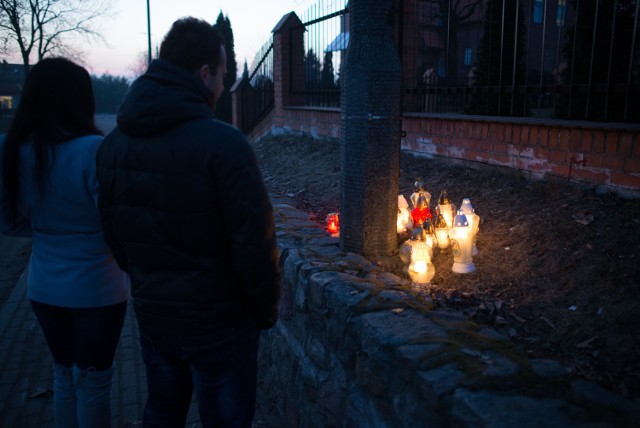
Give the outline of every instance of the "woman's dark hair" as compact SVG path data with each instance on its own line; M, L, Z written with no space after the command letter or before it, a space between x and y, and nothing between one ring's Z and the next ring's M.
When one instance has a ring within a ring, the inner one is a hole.
M214 71L220 63L221 59L221 48L224 44L224 40L219 31L206 21L191 17L186 17L178 20L173 23L171 28L164 38L161 44L159 54L159 58L184 68L191 72L195 71L203 65L209 65Z
M5 140L2 169L4 189L7 203L9 221L13 221L17 212L20 146L28 141L32 141L35 153L35 179L40 191L44 190L44 183L52 161L54 145L82 136L102 133L96 126L94 121L95 105L90 76L84 68L64 58L48 58L40 61L31 69L25 81L22 95L13 120L8 130Z

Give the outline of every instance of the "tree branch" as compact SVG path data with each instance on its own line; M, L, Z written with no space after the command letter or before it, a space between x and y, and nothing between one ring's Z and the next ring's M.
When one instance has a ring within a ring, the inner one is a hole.
M111 7L111 0L0 0L0 41L4 42L5 50L10 53L19 51L25 65L29 65L32 53L35 47L38 61L49 54L57 52L74 56L76 51L75 42L80 38L105 40L93 24L108 14Z

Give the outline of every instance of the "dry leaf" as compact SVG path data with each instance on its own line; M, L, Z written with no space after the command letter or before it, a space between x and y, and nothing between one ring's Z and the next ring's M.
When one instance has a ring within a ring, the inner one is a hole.
M473 350L466 348L462 348L461 351L462 352L468 355L476 357L482 357L483 355L481 352Z
M53 395L53 391L47 388L36 388L28 397L31 399L42 397L49 397Z
M500 316L496 316L495 319L495 323L501 325L506 325L507 323L506 319Z
M466 354L480 359L483 363L488 364L493 364L493 360L488 356L483 354L482 352L465 348L462 348L461 351L462 352Z
M585 212L577 212L572 215L572 218L577 222L581 224L586 225L590 224L594 219L593 215L590 214Z
M522 323L525 323L526 321L525 319L519 316L514 312L509 312L510 316L511 316L518 321Z
M543 316L539 317L544 321L551 327L555 330L556 328L556 326L549 320L545 317Z
M591 343L597 339L598 339L599 336L595 336L587 340L577 344L576 345L577 348L585 348L589 347Z

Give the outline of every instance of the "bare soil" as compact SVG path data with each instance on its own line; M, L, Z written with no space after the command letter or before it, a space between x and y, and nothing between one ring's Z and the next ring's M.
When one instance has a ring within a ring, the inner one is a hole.
M464 197L470 198L481 221L477 242L479 253L473 260L478 270L469 274L456 274L451 271L452 261L450 250L436 251L433 261L437 272L427 290L436 305L461 311L472 321L495 328L510 338L518 349L532 358L549 358L559 361L572 376L588 379L640 404L640 200L623 198L611 193L600 193L564 179L533 180L511 170L482 167L402 153L398 192L409 199L416 179L421 178L432 196L430 207L434 210L440 191L445 190L458 207ZM332 140L316 140L306 136L283 135L263 138L254 145L269 191L289 196L313 221L324 222L327 214L339 210L340 190L339 142ZM397 254L370 260L386 270L407 279L406 268ZM408 235L399 235L400 245Z

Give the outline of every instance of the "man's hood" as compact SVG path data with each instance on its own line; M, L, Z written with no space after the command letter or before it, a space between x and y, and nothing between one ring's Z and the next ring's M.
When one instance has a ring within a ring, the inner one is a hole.
M214 117L211 107L214 100L214 94L194 75L183 68L162 60L154 60L145 74L138 78L132 85L119 110L117 121L119 127L124 133L134 136L148 136L157 134L190 120L209 117Z

